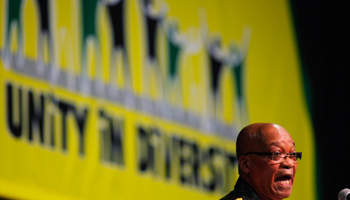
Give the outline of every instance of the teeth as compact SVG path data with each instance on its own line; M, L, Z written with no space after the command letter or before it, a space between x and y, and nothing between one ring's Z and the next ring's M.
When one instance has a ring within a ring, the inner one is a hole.
M279 180L278 182L282 183L283 184L289 184L291 182L288 180Z

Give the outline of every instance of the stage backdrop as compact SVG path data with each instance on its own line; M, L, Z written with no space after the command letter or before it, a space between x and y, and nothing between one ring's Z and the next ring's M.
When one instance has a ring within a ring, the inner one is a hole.
M0 196L13 198L38 199L217 199L232 189L238 176L235 140L240 129L249 123L260 122L273 122L284 126L295 140L297 150L303 152L303 158L298 164L298 170L291 199L315 199L315 144L309 115L306 103L289 2L280 0L267 1L197 0L49 0L0 0L0 169Z

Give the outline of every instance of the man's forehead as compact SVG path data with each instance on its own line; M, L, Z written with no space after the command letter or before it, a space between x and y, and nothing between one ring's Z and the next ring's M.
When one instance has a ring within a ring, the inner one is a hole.
M260 144L258 143L268 146L279 146L285 143L289 143L294 146L295 146L295 144L292 138L287 131L283 128L279 126L271 126L266 129L256 134L255 135L254 139L257 144Z

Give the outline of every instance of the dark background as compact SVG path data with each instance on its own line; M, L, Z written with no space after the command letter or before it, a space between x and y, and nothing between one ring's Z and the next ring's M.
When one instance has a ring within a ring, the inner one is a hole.
M350 6L345 6L345 2L327 1L306 1L290 0L294 21L300 56L307 88L307 94L309 98L309 106L312 117L316 142L317 154L317 165L318 169L317 173L318 199L327 200L337 199L338 192L344 188L350 188L350 113L350 74L348 37L350 36L349 31L345 30L350 26L349 19Z

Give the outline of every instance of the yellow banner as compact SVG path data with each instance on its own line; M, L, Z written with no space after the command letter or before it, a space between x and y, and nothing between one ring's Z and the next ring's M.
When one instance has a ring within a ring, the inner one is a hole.
M303 152L303 159L299 164L291 199L315 199L315 158L313 134L305 99L288 1L242 1L223 0L219 1L131 0L0 0L0 159L0 197L33 199L218 199L232 189L238 176L235 149L235 140L240 129L249 123L262 122L278 123L287 129L295 140L297 149Z

